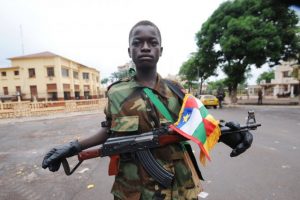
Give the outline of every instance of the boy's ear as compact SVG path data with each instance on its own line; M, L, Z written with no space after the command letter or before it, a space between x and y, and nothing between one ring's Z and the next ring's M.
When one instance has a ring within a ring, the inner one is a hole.
M160 57L161 55L162 57L163 47L161 47L160 53Z
M128 54L131 59L131 57L130 48L128 46Z

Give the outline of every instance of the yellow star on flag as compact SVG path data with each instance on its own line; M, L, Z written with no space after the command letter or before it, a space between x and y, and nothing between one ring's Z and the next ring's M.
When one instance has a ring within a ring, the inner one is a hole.
M183 117L183 121L186 122L187 122L190 116L191 115L187 114Z

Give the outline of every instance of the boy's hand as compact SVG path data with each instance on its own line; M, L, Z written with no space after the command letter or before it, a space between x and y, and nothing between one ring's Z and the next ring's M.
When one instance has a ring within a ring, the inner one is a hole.
M50 171L54 172L59 170L61 163L61 159L73 156L77 154L81 151L81 147L78 141L76 140L64 145L51 149L45 156L42 163L42 167L45 169L48 167Z
M231 147L233 149L230 155L232 157L238 156L239 155L244 152L251 146L253 139L253 138L252 134L248 131L243 131L245 132L239 132L222 135L220 137L219 141L220 141ZM240 128L240 127L239 123L235 122L228 122L224 125L234 130L239 130Z

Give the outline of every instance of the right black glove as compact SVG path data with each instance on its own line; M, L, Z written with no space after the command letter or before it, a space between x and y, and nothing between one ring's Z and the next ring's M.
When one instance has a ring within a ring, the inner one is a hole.
M76 140L64 145L56 147L50 150L45 156L42 163L42 167L45 169L48 167L50 171L54 172L59 170L61 164L61 160L65 158L73 156L81 152L81 147L78 141Z
M220 141L231 147L233 149L230 155L232 157L238 156L239 155L244 152L251 146L253 139L253 138L252 134L248 131L245 131L241 132L231 133L225 134L220 136L219 141ZM238 131L240 128L240 124L236 122L228 122L224 125L226 126L230 128L230 129L234 131Z

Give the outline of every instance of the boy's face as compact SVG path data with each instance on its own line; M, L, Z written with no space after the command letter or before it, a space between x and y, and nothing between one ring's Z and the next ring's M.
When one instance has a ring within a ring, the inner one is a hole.
M128 51L129 55L132 59L135 64L137 69L142 68L149 68L156 67L156 65L162 53L163 48L161 46L161 41L159 35L157 31L154 27L147 25L142 25L135 27L130 38Z

